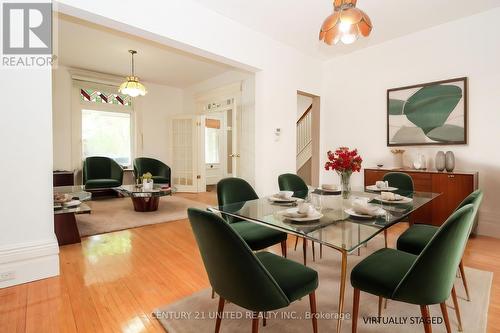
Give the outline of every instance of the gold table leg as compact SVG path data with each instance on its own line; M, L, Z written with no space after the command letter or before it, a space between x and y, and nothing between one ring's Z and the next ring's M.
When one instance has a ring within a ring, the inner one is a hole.
M346 286L347 266L347 252L344 250L340 250L342 257L341 271L340 282L339 303L339 307L338 314L339 316L337 324L337 333L341 332L342 321L345 293Z
M360 230L360 226L358 223L358 244L360 243L361 235ZM360 247L358 247L357 250L357 255L360 256Z

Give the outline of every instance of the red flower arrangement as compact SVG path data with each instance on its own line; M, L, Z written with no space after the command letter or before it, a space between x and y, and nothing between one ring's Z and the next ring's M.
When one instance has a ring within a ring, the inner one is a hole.
M361 170L362 158L358 154L357 149L351 150L347 147L340 147L334 152L328 150L328 160L325 164L325 170L336 170L339 174L344 173L358 172Z

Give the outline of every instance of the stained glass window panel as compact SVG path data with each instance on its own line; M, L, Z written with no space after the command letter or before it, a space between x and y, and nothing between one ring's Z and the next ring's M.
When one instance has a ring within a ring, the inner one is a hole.
M82 101L97 103L118 105L130 107L132 105L130 96L116 93L111 93L93 89L85 89L81 88L80 91L80 96Z

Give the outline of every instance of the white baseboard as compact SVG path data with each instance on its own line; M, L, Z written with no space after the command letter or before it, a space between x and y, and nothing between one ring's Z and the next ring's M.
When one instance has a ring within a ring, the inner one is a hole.
M477 233L479 235L487 236L496 238L500 238L500 214L487 211L479 211L479 220L478 224Z
M54 239L27 243L17 244L0 247L0 275L5 273L12 272L14 276L10 280L0 281L0 288L2 288L59 275L59 249L57 241L54 236Z

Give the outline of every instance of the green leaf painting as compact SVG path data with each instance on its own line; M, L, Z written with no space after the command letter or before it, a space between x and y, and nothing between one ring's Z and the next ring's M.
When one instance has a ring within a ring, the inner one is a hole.
M405 102L406 101L395 99L390 99L389 102L389 115L402 115Z
M403 144L421 143L425 143L426 141L426 136L422 129L417 127L408 127L402 126L396 133L393 138L393 141Z
M422 88L409 98L404 107L404 113L410 121L427 133L433 129L444 125L450 114L455 108L462 97L462 89L459 87L451 85L437 85Z
M392 132L389 144L397 145L408 144L448 144L465 142L465 113L464 90L466 86L466 78L453 81L440 82L433 84L425 84L420 87L416 86L389 90L388 109L389 125Z
M435 141L444 142L460 142L464 141L464 128L459 126L448 124L446 124L441 127L435 128L427 133L427 137Z

